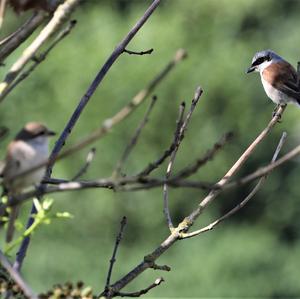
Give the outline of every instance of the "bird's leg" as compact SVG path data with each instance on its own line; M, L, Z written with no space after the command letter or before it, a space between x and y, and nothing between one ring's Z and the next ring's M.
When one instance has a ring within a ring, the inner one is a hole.
M274 109L272 115L273 119L276 115L277 117L277 113L279 109L280 105L281 104L277 104Z

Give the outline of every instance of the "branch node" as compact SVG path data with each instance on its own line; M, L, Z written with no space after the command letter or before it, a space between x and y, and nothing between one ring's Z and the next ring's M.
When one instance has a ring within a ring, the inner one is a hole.
M151 53L155 50L152 48L151 49L144 51L142 51L138 52L125 49L124 48L123 52L128 54L131 55L146 55L153 54Z

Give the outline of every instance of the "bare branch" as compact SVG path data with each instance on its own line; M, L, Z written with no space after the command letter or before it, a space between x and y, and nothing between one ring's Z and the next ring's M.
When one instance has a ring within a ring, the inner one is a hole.
M72 179L72 181L76 181L78 179L83 175L84 175L92 162L95 156L96 150L96 148L92 148L88 153L85 163L78 172Z
M132 191L145 190L163 186L166 182L169 186L176 188L178 187L193 188L207 190L212 190L216 186L212 183L203 182L199 181L190 181L184 180L174 181L172 177L168 180L156 178L138 178L134 176L132 177L127 177L119 179L114 179L108 178L91 181L71 181L55 179L49 179L44 181L48 184L49 183L56 184L56 186L50 186L46 187L42 190L38 190L30 191L23 193L10 199L7 204L2 204L0 207L0 212L9 206L13 206L21 204L27 200L31 199L32 197L39 196L47 194L79 190L95 188L102 188L109 189L121 192L122 191ZM127 184L129 186L126 188Z
M118 248L123 236L125 225L126 227L127 222L127 218L124 216L120 224L120 229L118 234L116 240L113 252L112 257L110 260L110 264L108 272L106 282L105 289L108 293L109 289L111 278L113 267L116 260L116 256Z
M136 292L130 293L118 292L113 296L128 297L139 297L147 293L152 289L160 285L165 280L161 277L155 280L155 282L145 289Z
M125 49L122 51L130 55L141 55L152 54L152 53L154 49L152 47L151 49L144 51L137 52L133 51L132 51Z
M44 12L40 11L32 16L27 22L16 31L0 42L0 63L3 63L4 59L9 55L27 39L42 23L46 18L46 14Z
M200 86L196 90L190 109L184 121L180 127L179 131L175 133L175 146L173 151L172 151L169 163L167 167L166 175L165 177L167 181L170 178L172 170L173 165L176 158L176 155L179 148L180 144L183 139L185 130L186 130L190 120L193 112L203 92L203 91ZM174 228L171 217L169 209L168 196L168 185L164 183L163 190L163 197L164 207L163 209L169 229L172 232ZM181 122L181 115L177 123L180 124Z
M135 176L139 177L143 177L147 176L153 171L159 167L172 153L174 150L176 146L177 140L178 135L181 127L184 114L185 106L185 102L180 103L179 113L179 117L176 124L176 129L174 135L173 141L167 150L165 150L161 157L160 157L155 161L151 163L150 163L140 172Z
M69 16L72 12L75 7L79 4L80 0L66 0L63 4L59 5L54 13L52 18L48 24L44 28L38 36L23 52L21 56L13 65L6 76L4 80L0 85L0 103L4 98L5 92L14 80L25 66L31 58L33 58L35 54L38 50L46 41L51 35L59 29L61 25Z
M261 143L271 130L278 122L280 119L286 107L287 106L280 106L276 114L272 118L267 126L251 144L224 176L216 185L221 188L223 187L242 166L247 160L253 152L257 146ZM191 226L193 222L197 219L206 207L220 194L221 190L212 190L199 204L197 208L186 218L186 222Z
M233 132L229 132L222 136L220 140L214 144L213 148L207 151L205 155L199 159L198 159L191 165L183 169L174 176L173 179L176 180L183 178L189 177L190 176L198 171L200 167L204 166L207 162L213 159L217 152L218 152L231 140L233 136Z
M123 51L130 42L145 23L159 5L162 0L154 0L144 14L115 49L104 64L103 66L89 87L87 91L81 99L79 103L67 124L56 143L54 148L50 156L49 164L46 173L46 177L49 178L51 174L54 163L66 141L68 137L79 118L86 105L87 105L91 97L94 93L113 64L123 52ZM69 1L77 1L75 0L66 0Z
M12 266L1 250L0 251L0 261L1 265L5 268L11 277L24 293L29 299L38 299L38 297L31 289L23 279L21 276Z
M177 121L177 125L176 130L174 135L174 139L170 147L169 146L169 151L165 151L165 152L162 159L156 160L159 162L155 162L148 165L151 167L152 165L156 168L164 161L164 157L167 157L166 154L172 155L176 149L176 145L180 139L179 136L183 121L185 107L185 103L183 101L180 105L179 110L179 115ZM169 229L171 233L174 228L171 217L169 209L168 198L168 185L164 183L163 188L163 210ZM171 159L167 168L167 172L165 178L167 181L170 177L171 173L172 160ZM174 158L176 157L173 154ZM170 164L171 162L171 166L169 166Z
M99 139L105 136L112 128L114 126L118 124L129 116L154 90L157 86L170 72L179 62L186 58L187 55L184 49L180 49L176 51L176 52L174 57L152 81L143 89L125 106L114 115L112 117L105 120L102 125L99 129L97 129L88 136L66 150L55 158L55 161L65 158L82 149ZM44 166L49 164L49 160L45 160L45 161L34 167L23 172L12 178L13 179L25 175L38 169Z
M118 177L121 173L123 165L124 165L128 158L132 150L136 144L141 133L143 129L149 120L149 116L154 106L157 101L157 97L155 96L154 95L148 109L147 110L145 115L141 122L137 128L129 143L126 147L121 157L121 158L117 164L116 168L112 176L113 177Z
M6 5L7 0L0 0L0 30L1 30L4 18Z
M35 70L37 66L45 60L49 54L57 44L61 41L69 34L76 24L76 21L72 20L74 21L70 21L66 28L63 29L45 51L37 56L32 57L33 62L27 70L26 70L17 77L15 81L14 81L3 91L2 98L6 97L12 90L24 80Z
M300 154L300 145L299 145L286 154L281 158L277 160L277 161L259 169L243 178L234 182L228 184L228 185L224 186L224 189L231 188L244 184L245 184L264 176L268 174L274 170L276 168L277 168L288 161L294 158Z
M181 237L183 239L190 238L196 236L197 236L202 233L209 231L213 229L219 224L236 213L246 205L255 195L259 190L265 181L267 177L267 175L264 176L260 178L260 179L253 189L241 202L228 212L224 215L208 225L200 229L190 233L182 234ZM284 132L281 137L271 161L271 164L275 162L281 150L281 149L285 142L287 136L286 132Z
M152 263L157 259L167 250L178 240L180 239L180 235L184 232L187 232L194 222L198 217L203 210L216 196L220 194L220 190L212 190L206 198L204 202L201 201L198 207L175 228L172 232L157 248L144 258L144 260L137 265L133 269L120 279L111 286L111 288L114 292L118 292L127 285L133 280L147 269L151 267ZM252 143L233 166L231 168L224 177L220 180L219 184L225 185L229 178L233 176L244 163L259 143L263 140L278 121L283 112L286 107L280 107L278 112L272 119L268 125ZM294 150L292 155L288 154L289 159L296 154ZM300 154L300 146L297 146L297 153Z

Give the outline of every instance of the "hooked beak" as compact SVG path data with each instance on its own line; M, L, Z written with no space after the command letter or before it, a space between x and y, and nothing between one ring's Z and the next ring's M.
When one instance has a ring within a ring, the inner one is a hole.
M255 66L250 66L246 71L247 74L252 72L255 71Z
M49 137L54 136L56 135L56 132L49 130L47 132L47 136L51 136Z

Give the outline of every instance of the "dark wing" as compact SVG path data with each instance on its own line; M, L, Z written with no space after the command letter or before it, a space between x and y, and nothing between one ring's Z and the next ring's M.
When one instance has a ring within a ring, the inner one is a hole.
M274 64L272 64L263 71L263 76L272 86L294 99L300 104L300 82L299 77L296 71L293 66L286 62L281 62Z

